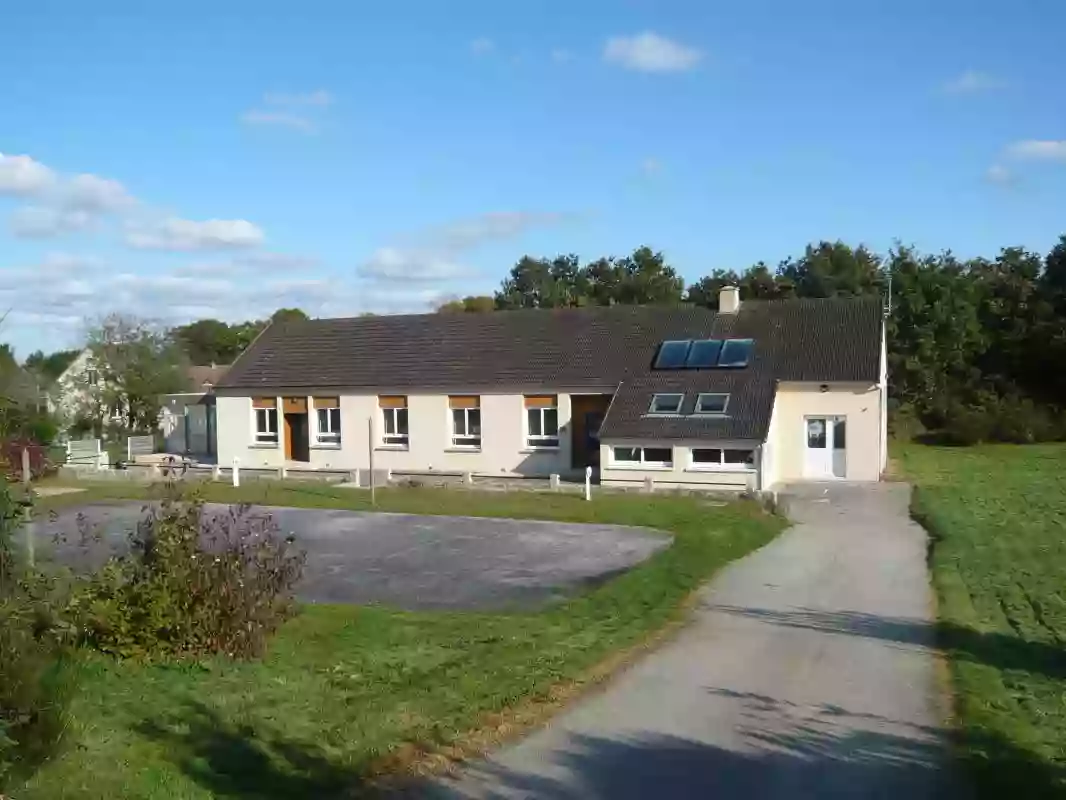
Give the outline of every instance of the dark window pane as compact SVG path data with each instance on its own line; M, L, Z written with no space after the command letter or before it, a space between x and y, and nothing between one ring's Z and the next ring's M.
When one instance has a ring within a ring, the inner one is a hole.
M624 447L616 447L614 450L614 460L621 462L638 462L640 459L640 448Z
M686 366L692 368L702 368L713 367L717 365L720 352L722 348L722 341L710 339L693 341L686 360Z
M813 449L825 449L827 433L826 428L826 421L823 419L809 419L807 422L807 447Z
M690 340L672 340L663 342L654 365L658 369L678 369L684 366L691 342Z
M658 394L653 397L650 409L650 413L674 414L678 413L682 404L684 396L683 394Z
M408 435L408 410L405 408L401 408L396 410L397 420L397 430L400 435Z
M722 367L743 367L747 365L750 357L754 342L749 339L731 339L725 341L717 364Z
M466 432L466 417L464 409L453 409L453 429L456 436L464 435Z
M839 419L834 421L834 437L833 446L835 450L842 450L846 449L846 419Z
M724 413L726 408L729 397L729 394L701 394L698 398L696 409L696 414L701 414Z
M544 435L555 436L558 434L558 414L557 409L546 409L544 413Z
M722 450L714 448L700 448L692 450L693 463L700 464L720 464Z
M754 466L754 451L750 450L726 449L724 452L724 460L725 464Z
M468 409L468 415L469 434L473 436L480 436L481 432L480 415L480 409Z
M527 411L529 435L534 436L541 435L542 431L541 420L541 410L534 408Z
M393 435L396 433L392 409L383 409L383 421L384 433L387 435Z
M650 463L672 463L672 450L669 448L644 448L644 461Z

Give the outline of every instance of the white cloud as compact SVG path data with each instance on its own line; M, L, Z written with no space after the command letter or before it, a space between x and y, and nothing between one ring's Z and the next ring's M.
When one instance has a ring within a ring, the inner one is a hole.
M0 194L8 194L18 196L31 196L36 195L51 187L55 180L55 175L52 170L28 156L24 155L11 156L0 153Z
M307 133L313 133L317 131L317 125L309 118L285 111L266 111L253 109L241 114L241 121L248 125L285 127Z
M15 210L9 219L9 229L14 236L22 238L52 238L89 229L95 220L89 212L82 210L66 210L49 207L30 206Z
M985 178L988 182L999 186L1010 187L1017 184L1017 176L1008 168L1000 164L994 164L985 171Z
M952 94L974 94L1003 88L1006 84L1003 80L987 73L975 70L967 70L944 83L942 87L945 92Z
M1023 160L1061 161L1066 163L1066 140L1023 140L1011 144L1007 149L1007 153L1010 157Z
M264 95L264 102L271 105L327 107L333 104L334 98L330 92L324 89L319 89L310 92L298 93L271 92Z
M552 61L558 64L566 63L573 60L573 53L565 49L557 48L551 51L550 56Z
M217 220L195 221L171 217L147 226L131 226L127 231L125 239L127 245L136 249L187 251L254 247L262 243L264 235L261 229L247 220Z
M255 252L241 255L234 258L234 263L244 266L268 269L293 269L315 267L320 260L312 256L272 252Z
M632 70L653 73L682 72L693 68L703 59L703 53L699 50L649 31L628 37L624 36L610 38L605 45L603 56L607 62Z
M496 48L494 41L486 37L480 37L471 41L469 47L471 52L477 55L485 55L493 52Z
M93 213L102 213L118 211L132 206L136 202L120 182L90 174L80 174L65 182L61 189L59 199L64 208Z
M458 220L436 229L429 231L426 237L434 246L456 251L471 249L492 241L513 238L535 228L556 225L566 220L568 215L552 212L490 212L474 217Z
M382 247L375 251L367 261L358 268L357 272L362 277L374 280L428 282L446 281L468 276L472 271L463 265L448 260L430 250L412 249L408 250L391 247Z

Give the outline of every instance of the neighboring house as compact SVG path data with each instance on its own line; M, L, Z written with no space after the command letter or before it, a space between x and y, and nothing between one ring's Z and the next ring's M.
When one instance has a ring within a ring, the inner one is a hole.
M213 365L207 366L193 366L186 368L187 392L162 395L159 426L165 437L164 451L171 454L210 458L216 454L217 444L214 387L229 369L229 365Z
M701 307L626 307L513 311L473 315L434 314L306 321L267 328L216 387L219 462L258 468L297 464L311 468L366 469L374 449L374 468L406 472L466 472L489 476L581 475L591 465L606 485L641 486L649 476L658 486L759 489L798 480L877 481L886 464L886 361L882 306L878 298L842 298L740 303L736 288L723 289L718 313Z
M79 419L93 419L100 410L100 422L112 421L119 422L125 418L123 407L99 408L104 388L102 373L90 349L85 347L58 378L50 389L48 399L48 410L58 418L64 427L68 427Z

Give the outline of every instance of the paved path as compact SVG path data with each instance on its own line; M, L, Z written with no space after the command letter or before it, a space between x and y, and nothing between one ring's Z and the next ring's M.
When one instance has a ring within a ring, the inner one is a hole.
M765 548L725 570L704 592L694 621L674 641L618 677L605 691L586 699L525 740L427 789L423 796L441 798L596 798L670 800L677 798L932 798L953 794L941 728L943 708L936 661L927 648L931 632L924 531L907 518L909 490L902 484L798 488L789 512L797 524Z

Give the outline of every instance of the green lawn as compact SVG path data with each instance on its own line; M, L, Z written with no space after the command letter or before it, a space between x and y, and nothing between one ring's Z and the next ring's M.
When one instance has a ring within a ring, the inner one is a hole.
M904 473L917 484L914 511L932 534L931 565L940 605L942 639L951 656L962 755L973 768L980 797L1066 797L1066 551L1066 445L994 446L958 449L906 446L897 455Z
M368 773L468 739L474 729L489 737L541 712L602 669L603 664L677 618L687 596L720 566L766 543L784 524L750 503L717 504L707 499L681 496L601 495L589 503L569 494L477 493L458 490L394 489L378 492L380 510L622 523L649 526L673 532L674 544L642 565L596 589L538 614L406 613L379 607L314 606L285 625L262 663L232 663L220 659L198 664L147 666L89 657L65 756L46 766L26 787L13 794L18 798L317 798L342 796L363 784ZM263 482L236 489L220 485L207 487L208 499L317 507L367 508L367 492ZM41 508L144 493L140 487L115 483L79 495L49 499Z

